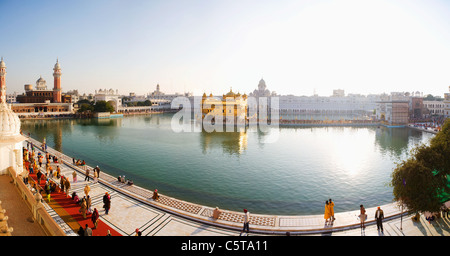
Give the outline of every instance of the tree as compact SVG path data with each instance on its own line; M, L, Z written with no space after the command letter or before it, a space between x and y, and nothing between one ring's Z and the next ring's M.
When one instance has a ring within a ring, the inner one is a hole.
M97 101L95 105L94 106L94 112L114 112L114 108L110 102L102 101Z
M80 106L80 108L78 110L79 113L87 112L91 112L94 111L94 107L90 104L86 103L82 103Z
M450 192L450 186L449 182L450 172L450 119L447 119L442 129L430 142L429 146L423 144L417 147L412 150L412 156L408 159L397 165L392 174L391 186L393 187L393 191L394 199L406 206L409 211L417 213L426 211L433 212L438 212L443 202L450 199L448 196Z
M80 100L76 103L80 104L84 104L83 103L87 104L91 104L92 106L92 102L87 99L83 99L81 100Z

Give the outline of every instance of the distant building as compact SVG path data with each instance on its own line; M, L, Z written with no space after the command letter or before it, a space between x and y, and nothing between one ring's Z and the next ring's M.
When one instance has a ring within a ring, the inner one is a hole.
M42 103L19 103L11 104L11 109L21 117L40 116L44 117L47 116L53 116L70 115L74 113L73 103L52 103L49 101Z
M245 124L247 116L247 98L248 98L246 94L242 95L239 93L234 93L231 89L228 93L223 95L222 98L214 97L211 93L209 97L207 97L206 93L203 94L201 103L202 105L202 119L209 118L214 121L220 118L224 124L229 123L237 124L242 122Z
M258 84L258 89L256 89L248 95L250 96L248 97L253 97L257 98L262 97L267 97L276 96L276 95L275 91L272 91L272 92L268 90L265 81L262 79L261 79Z
M412 97L411 96L409 105L410 113L410 117L414 119L422 119L424 116L425 109L422 97Z
M156 90L148 94L147 99L151 101L153 105L154 104L155 104L164 108L170 108L170 105L173 100L174 99L178 97L192 97L192 93L186 92L182 94L180 93L171 94L167 94L163 93L160 89L160 85L158 84L157 83Z
M21 95L17 95L16 100L19 103L44 103L48 101L52 103L60 103L64 102L62 97L61 88L61 69L58 59L53 69L54 71L53 75L54 77L54 86L53 90L47 90L46 80L41 77L36 81L36 88L37 89L33 90L32 85L28 84L24 85L25 93Z
M344 90L340 89L335 89L337 90L333 90L333 95L331 96L336 97L345 97L345 93Z
M388 125L395 126L400 126L407 125L409 121L410 105L410 100L409 93L392 92L388 100L385 100L377 102L376 116L378 120L383 121Z
M445 117L450 118L450 85L449 87L449 93L445 93L444 96L444 113Z
M365 96L357 94L350 94L344 97L338 96L327 97L323 96L303 96L285 95L279 96L279 103L280 115L283 120L307 119L320 120L363 119L369 118L377 107L377 102L383 99L380 95L373 95ZM337 95L342 95L339 92Z
M66 93L62 95L65 96L70 96L70 102L72 103L76 103L80 100L80 96L78 92L78 90L72 90L67 92Z
M95 90L94 99L94 103L98 102L99 101L103 101L110 102L113 106L115 111L117 111L119 107L121 107L122 106L121 95L118 94L118 90L114 91L113 89L108 89L110 90L104 89L105 90L100 89L99 91Z
M24 87L25 93L21 95L17 95L15 103L11 104L11 109L21 117L36 116L51 116L70 115L74 112L71 95L67 94L62 94L61 89L61 69L58 59L53 69L54 86L53 90L47 89L46 81L41 75L36 82L36 86L35 90L31 84L25 84Z
M6 102L9 103L14 103L16 102L16 98L18 94L19 93L15 92L12 94L7 94L6 97Z
M136 95L136 94L132 92L128 94L130 95L122 97L122 105L127 105L128 103L139 102L145 102L147 99L148 101L147 96L143 95Z
M427 114L431 116L440 116L444 115L445 105L444 101L436 101L438 100L430 101L425 101L424 99L423 103L424 107L428 112Z
M376 112L377 114L377 119L384 121L389 125L394 125L392 126L400 125L404 125L408 124L409 118L409 109L408 105L409 105L408 101L400 101L392 100L394 101L379 102L378 107Z

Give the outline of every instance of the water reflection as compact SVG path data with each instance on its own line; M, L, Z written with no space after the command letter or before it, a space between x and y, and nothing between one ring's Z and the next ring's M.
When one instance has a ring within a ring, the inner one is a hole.
M363 200L366 205L373 205L391 201L392 191L384 185L389 179L394 159L405 159L405 154L415 143L428 141L434 135L407 128L363 127L317 127L291 126L270 128L266 133L253 126L241 131L227 132L174 132L171 128L172 114L157 114L157 115L130 116L119 119L51 120L38 120L22 121L23 132L41 141L45 136L49 145L73 157L85 160L91 166L99 165L107 172L113 175L125 175L134 180L136 184L150 189L156 187L171 196L201 204L215 206L218 201L221 207L228 209L239 209L243 204L256 212L280 214L311 214L322 210L322 196L332 195L340 200L337 210L350 209ZM268 137L278 132L280 136L274 144L266 143ZM268 188L276 189L279 193L269 193Z
M74 131L79 132L84 136L90 133L92 134L101 141L116 139L119 134L119 129L115 128L122 126L122 119L61 119L57 120L21 120L21 128L24 134L28 135L28 132L34 138L41 142L45 139L47 144L59 151L63 153L63 137L70 137ZM109 127L104 129L98 127Z
M79 130L82 134L82 136L87 136L91 134L101 142L114 141L118 137L120 133L120 129L116 129L122 126L122 118L113 118L111 119L78 119L71 125L76 125L81 126Z
M205 154L209 151L217 148L221 148L224 153L231 155L239 155L243 153L247 148L247 144L248 136L246 131L236 132L210 132L202 131L200 134L200 142L202 149L202 153Z
M389 128L381 126L376 128L376 132L375 141L381 152L384 154L388 153L394 157L398 159L407 154L414 145L423 141L424 137L424 133L423 132L408 128ZM425 137L429 138L431 135Z
M42 142L45 138L48 144L55 148L55 149L62 152L63 134L72 134L72 127L70 124L75 120L26 120L21 122L21 129L27 136L29 132L33 138L35 138Z

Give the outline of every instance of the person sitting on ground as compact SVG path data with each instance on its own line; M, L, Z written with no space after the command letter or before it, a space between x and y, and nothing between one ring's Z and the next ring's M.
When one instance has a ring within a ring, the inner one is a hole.
M155 190L152 197L153 200L158 200L159 198L158 190L156 188Z
M221 212L218 207L216 207L213 212L213 219L218 219L221 213Z

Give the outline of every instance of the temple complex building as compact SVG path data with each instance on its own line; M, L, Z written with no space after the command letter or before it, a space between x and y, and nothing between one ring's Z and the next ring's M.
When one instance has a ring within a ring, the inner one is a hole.
M202 119L209 118L214 121L219 119L223 120L223 123L232 123L237 124L242 122L245 124L247 117L247 100L248 98L246 94L234 93L231 88L228 93L223 95L222 98L214 97L211 93L208 98L204 92L201 102L202 108Z
M54 103L71 102L70 97L63 97L61 91L61 69L58 59L53 69L54 71L53 75L54 77L54 88L51 90L47 89L47 83L45 79L41 76L36 82L36 86L35 90L31 84L25 84L24 89L25 89L25 93L21 95L16 95L16 101L19 103L43 103L48 102Z
M122 99L121 101L122 96L120 95L119 94L117 88L115 92L112 88L108 90L107 89L103 89L95 90L94 99L94 103L96 103L99 101L103 101L110 102L116 112L122 105Z
M11 109L21 117L42 116L42 117L49 116L53 116L70 115L74 113L74 110L72 102L72 98L70 94L61 94L61 69L58 59L53 69L54 82L54 86L51 90L47 88L47 82L41 75L36 82L36 86L35 88L30 84L25 84L24 89L25 89L25 93L21 95L16 95L15 102L11 105Z
M6 102L6 65L2 58L0 62L0 175L6 174L8 168L14 168L16 175L22 174L23 166L22 143L25 139L25 137L21 135L21 128L20 130L21 123L16 113L13 112Z

